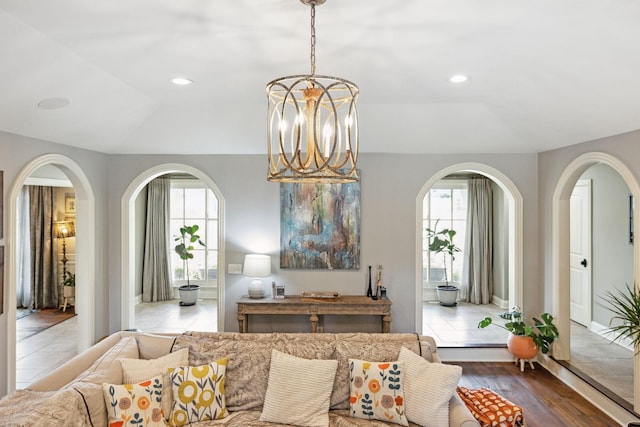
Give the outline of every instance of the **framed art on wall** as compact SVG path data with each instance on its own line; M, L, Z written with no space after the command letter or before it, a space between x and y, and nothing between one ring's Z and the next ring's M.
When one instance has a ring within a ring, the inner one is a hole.
M65 214L75 214L76 212L76 201L75 197L66 197L65 200Z
M360 268L360 182L335 184L281 183L280 190L281 235L280 267L287 269L299 269L356 270Z

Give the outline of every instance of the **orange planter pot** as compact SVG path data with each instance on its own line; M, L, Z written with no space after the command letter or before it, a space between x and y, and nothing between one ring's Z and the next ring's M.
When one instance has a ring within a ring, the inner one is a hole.
M528 360L534 358L538 354L539 348L535 344L532 338L527 336L519 336L510 334L507 343L508 349L513 355L519 359L523 359Z

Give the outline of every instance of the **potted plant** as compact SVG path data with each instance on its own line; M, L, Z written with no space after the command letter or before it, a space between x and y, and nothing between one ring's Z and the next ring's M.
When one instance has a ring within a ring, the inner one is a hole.
M626 339L630 340L636 352L640 352L640 295L636 293L627 283L626 290L618 290L617 292L607 291L601 298L605 303L607 309L614 314L610 321L607 331L613 333L615 336L613 341L622 341Z
M511 311L499 314L499 317L508 321L504 326L493 322L492 317L487 317L479 322L478 327L483 328L493 324L510 332L507 344L509 351L518 359L525 360L529 360L533 358L541 351L545 354L549 352L551 343L558 338L559 334L557 328L553 323L553 317L548 313L541 313L541 320L533 318L533 325L527 325L523 319L520 307L513 307Z
M436 232L439 220L436 220L433 230L428 227L426 230L428 234L427 236L431 241L429 245L429 250L436 253L442 253L443 257L445 285L438 285L437 290L438 298L441 305L448 306L455 306L458 292L458 287L449 284L449 279L447 273L447 263L446 257L448 254L451 258L451 261L455 260L455 253L462 251L453 243L453 239L456 234L455 230L446 228Z
M65 272L63 279L63 291L64 297L75 297L75 285L76 285L75 281L76 277L74 273L69 272Z
M190 284L189 259L194 258L193 252L194 248L193 244L197 242L201 246L206 247L206 245L197 233L199 226L194 224L190 226L185 225L179 229L180 235L175 237L175 241L179 242L175 247L175 251L181 259L185 261L187 285L179 286L180 300L180 305L187 306L196 304L199 293L200 286L196 284Z

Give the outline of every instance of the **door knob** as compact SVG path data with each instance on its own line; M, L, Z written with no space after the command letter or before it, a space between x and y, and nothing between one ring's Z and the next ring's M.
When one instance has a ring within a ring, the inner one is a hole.
M583 259L580 263L582 266L586 268L587 266L587 260L585 259Z

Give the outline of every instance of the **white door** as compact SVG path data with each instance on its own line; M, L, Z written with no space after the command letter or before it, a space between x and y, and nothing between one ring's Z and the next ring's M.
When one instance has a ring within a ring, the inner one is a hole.
M584 326L589 327L591 320L591 195L591 180L579 180L572 193L570 201L570 319Z

